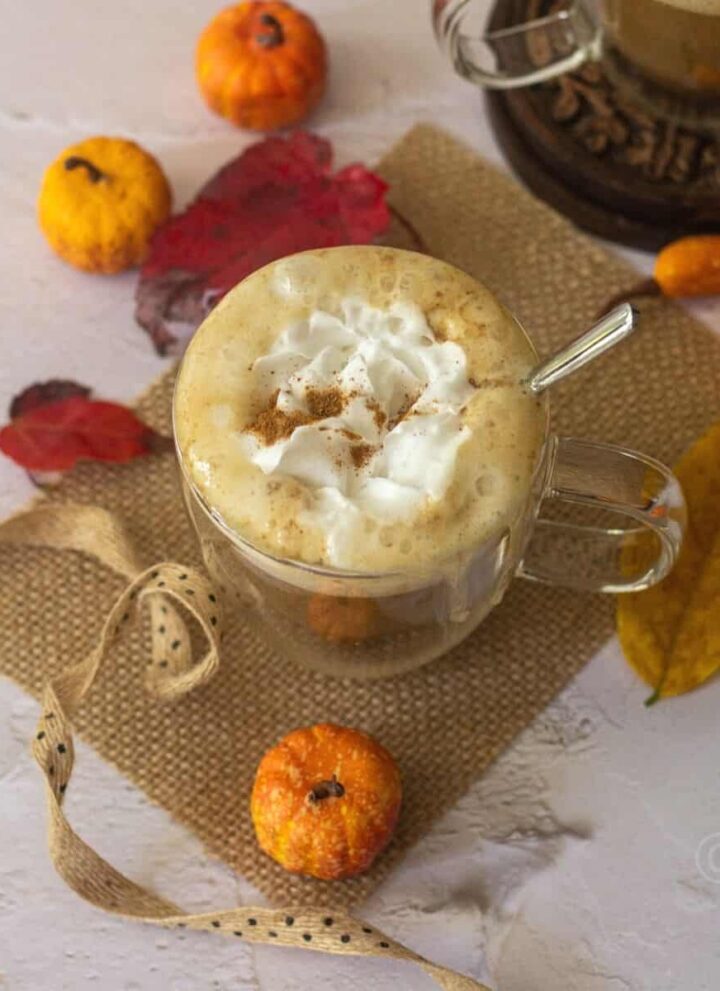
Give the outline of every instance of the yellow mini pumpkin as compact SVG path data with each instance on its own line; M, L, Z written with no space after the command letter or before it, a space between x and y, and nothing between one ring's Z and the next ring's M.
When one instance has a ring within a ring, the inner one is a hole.
M169 215L171 207L171 191L167 180L156 159L132 141L118 138L94 137L67 148L45 171L38 203L39 222L47 241L59 256L76 267L89 272L111 274L140 264L146 256L152 234Z
M246 0L220 12L203 31L198 42L196 57L196 75L202 95L212 110L243 127L263 131L272 130L297 123L313 109L324 92L327 71L325 43L310 17L281 0Z

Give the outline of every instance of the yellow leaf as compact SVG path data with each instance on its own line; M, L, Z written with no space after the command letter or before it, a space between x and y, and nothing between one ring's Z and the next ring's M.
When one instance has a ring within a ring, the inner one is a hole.
M661 697L679 695L700 685L720 668L720 423L714 426L685 453L676 466L676 473L684 490L688 506L688 528L678 562L669 576L658 585L643 592L620 597L618 601L618 635L628 661L642 678L656 689L647 704Z

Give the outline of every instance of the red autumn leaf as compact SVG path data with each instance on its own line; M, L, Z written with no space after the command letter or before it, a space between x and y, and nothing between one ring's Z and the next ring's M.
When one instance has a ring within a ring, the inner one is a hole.
M119 404L91 399L89 389L71 382L54 381L29 387L11 403L11 422L0 430L0 451L31 472L50 472L67 470L80 460L94 460L120 463L165 447L169 442L139 420L133 411Z
M161 355L175 349L179 343L171 323L185 323L194 329L224 294L252 271L278 258L303 250L347 244L369 243L387 228L391 216L385 200L387 183L361 165L352 165L332 174L332 145L315 135L299 131L286 138L272 136L253 145L219 171L201 190L187 210L166 222L154 235L149 256L142 268L136 294L136 320L149 333Z

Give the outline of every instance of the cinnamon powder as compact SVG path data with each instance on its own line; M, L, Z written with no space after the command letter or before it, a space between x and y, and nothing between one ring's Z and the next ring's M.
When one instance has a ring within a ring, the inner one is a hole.
M392 431L401 422L407 417L418 397L414 396L406 395L404 401L392 419L388 423L388 432Z
M377 400L372 398L367 400L366 405L373 415L374 421L378 429L382 429L388 419Z
M360 469L368 462L375 452L375 447L367 443L359 443L352 446L350 450L351 459L355 468Z
M264 445L269 446L290 436L296 428L328 418L339 415L345 406L347 398L338 387L332 387L323 389L309 387L305 394L308 412L298 411L286 412L276 407L279 390L275 390L269 398L266 406L245 429L259 438Z
M305 392L307 411L286 412L276 406L279 390L275 390L269 398L266 406L244 430L256 436L264 445L269 446L290 436L296 428L339 415L353 394L345 395L339 387L318 388L308 387ZM361 469L374 455L376 446L361 441L360 435L346 428L341 428L340 433L352 443L349 453L355 469ZM366 402L378 428L382 428L386 424L387 417L376 400L371 399ZM396 423L409 411L413 400L406 396L406 402L395 419Z
M246 427L247 431L256 435L264 445L269 446L290 436L296 428L313 422L314 418L300 411L295 411L288 413L276 408L271 408L262 411L251 424Z
M347 398L339 388L335 387L321 388L308 387L305 392L305 397L309 413L313 419L318 420L338 416L343 410L346 404Z

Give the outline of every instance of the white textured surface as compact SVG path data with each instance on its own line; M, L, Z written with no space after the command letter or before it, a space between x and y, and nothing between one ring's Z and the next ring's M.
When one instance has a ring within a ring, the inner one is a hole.
M717 934L720 883L720 840L701 842L720 831L718 713L720 683L647 712L641 704L646 692L627 669L614 643L607 646L554 704L411 854L365 908L364 915L416 949L487 980L501 991L712 991L720 986L720 945ZM4 235L0 380L0 409L22 385L55 375L79 378L107 397L130 398L165 367L132 321L133 276L105 279L77 274L49 255L34 225L34 202L42 168L65 144L97 131L135 136L161 157L181 202L218 165L252 139L206 114L195 91L191 67L194 38L216 6L208 1L128 0L121 6L78 0L4 1L0 67L0 202ZM104 916L72 895L51 872L45 851L41 785L27 752L36 706L11 683L0 683L0 988L15 991L181 991L255 989L279 991L431 988L430 980L398 964L345 960L241 945L190 933L169 935ZM312 125L335 142L339 160L375 159L416 120L436 120L499 161L476 92L454 79L433 48L425 2L413 0L304 0L327 34L334 65L330 97ZM157 886L189 907L208 908L257 898L247 884L204 856L198 842L81 744L68 811L80 832L136 879ZM18 507L33 491L20 471L4 460L0 464L0 513ZM720 308L704 303L697 310L720 329Z

